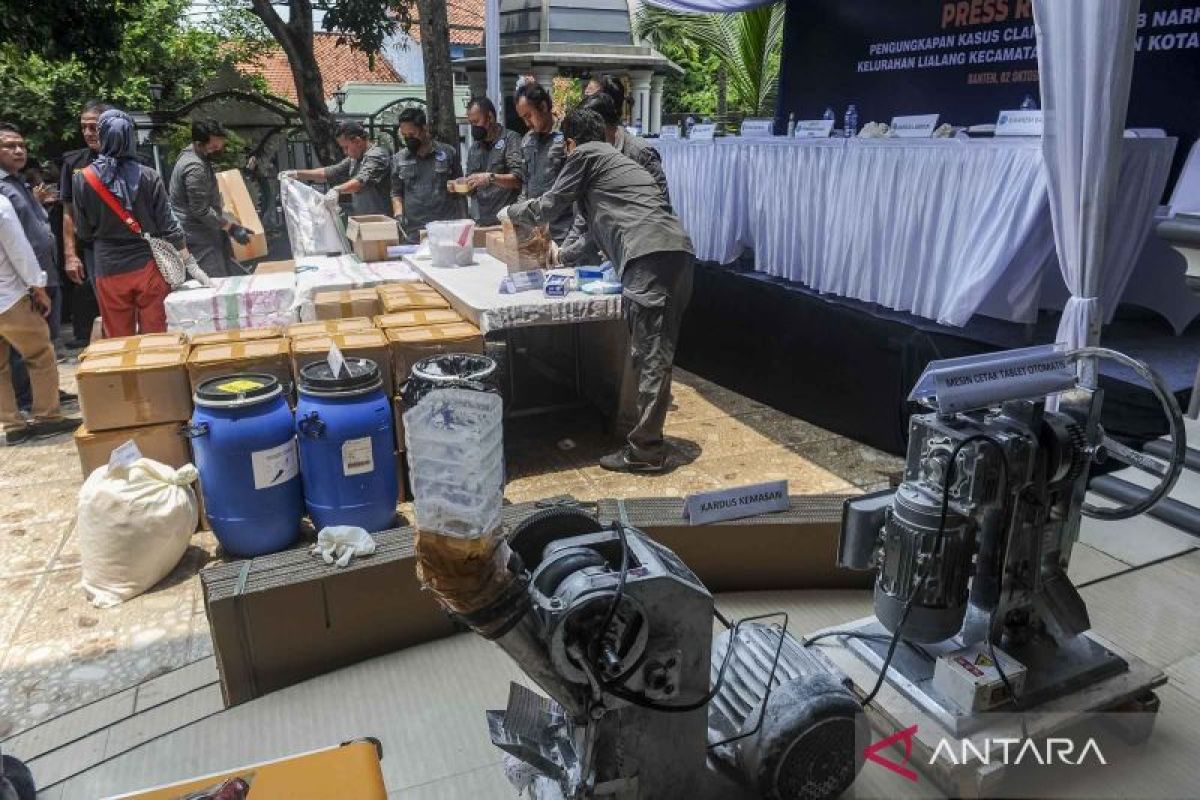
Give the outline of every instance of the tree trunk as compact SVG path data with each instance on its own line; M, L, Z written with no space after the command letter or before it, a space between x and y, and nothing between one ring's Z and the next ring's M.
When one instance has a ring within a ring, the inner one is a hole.
M433 139L458 147L459 141L456 109L454 103L454 84L450 53L449 25L445 0L417 0L421 43L425 73L429 120Z
M728 116L728 74L725 67L721 65L717 72L717 106L716 113L717 119L720 124L724 125Z
M262 20L287 57L297 94L301 121L319 160L324 165L334 164L343 157L335 139L335 120L328 107L321 72L316 60L313 41L313 18L311 0L289 0L289 18L286 23L273 8L270 0L251 0L253 13Z

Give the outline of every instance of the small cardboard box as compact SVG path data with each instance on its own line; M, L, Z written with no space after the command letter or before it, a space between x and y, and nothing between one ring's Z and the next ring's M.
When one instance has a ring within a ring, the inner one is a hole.
M345 357L364 358L375 362L380 369L385 394L391 395L395 390L392 373L389 343L383 331L376 329L330 334L292 339L292 355L295 378L298 383L300 369L308 364L326 359L332 345L336 345Z
M435 290L422 284L417 287L410 288L403 284L393 284L378 287L377 291L381 306L380 314L389 314L417 310L446 309L450 308L450 303Z
M100 340L89 345L80 355L81 360L93 357L127 353L177 348L187 344L187 339L183 334L176 332L170 333L148 334Z
M277 339L283 337L283 330L277 326L271 326L262 328L244 329L193 334L190 338L192 346L215 344L226 344L236 342L270 339Z
M191 462L192 458L189 441L183 434L184 423L172 422L157 425L93 432L84 427L78 428L73 436L80 461L82 474L85 479L96 469L107 465L113 451L130 440L134 442L143 456L178 469Z
M205 345L194 348L187 361L187 372L193 392L203 381L213 378L242 373L257 373L275 376L284 387L285 394L290 396L293 379L290 355L290 341L285 338Z
M407 380L413 364L428 356L454 352L484 354L484 339L478 328L465 321L449 324L424 327L393 328L385 330L391 350L393 372L398 387Z
M279 261L260 262L254 269L254 274L258 275L267 274L289 274L295 272L296 265L294 260L283 260Z
M315 294L313 299L317 320L328 320L361 317L373 317L383 313L383 307L378 293L374 288L321 292Z
M372 319L364 317L291 324L286 330L287 336L292 339L330 334L358 331L367 331L377 329Z
M381 315L375 318L375 326L384 329L428 326L433 325L445 325L463 321L461 316L455 311L448 309L429 309L423 310L405 311Z
M240 171L235 169L217 173L216 177L222 198L225 214L252 232L248 245L242 245L231 239L230 242L235 260L242 262L264 257L268 252L268 246L263 226Z
M189 420L192 412L192 394L188 379L187 365L188 351L184 346L174 348L93 356L81 362L76 375L80 405L84 424L92 432Z
M388 261L387 247L400 244L399 228L393 218L382 215L363 215L350 217L347 226L346 235L355 255L363 262Z

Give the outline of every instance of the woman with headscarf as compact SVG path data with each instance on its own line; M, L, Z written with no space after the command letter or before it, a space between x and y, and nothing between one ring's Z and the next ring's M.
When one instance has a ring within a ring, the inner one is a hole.
M77 235L84 241L94 243L95 261L95 288L106 335L112 337L166 331L164 300L170 290L160 272L147 242L130 228L125 215L135 220L143 232L168 241L177 248L184 260L191 260L182 230L169 208L168 195L161 178L155 171L139 163L136 158L136 134L133 120L123 111L110 109L99 117L100 151L92 166L76 172L73 177L74 211ZM110 194L125 213L119 216L102 194ZM101 192L92 187L89 177L97 178L105 191Z

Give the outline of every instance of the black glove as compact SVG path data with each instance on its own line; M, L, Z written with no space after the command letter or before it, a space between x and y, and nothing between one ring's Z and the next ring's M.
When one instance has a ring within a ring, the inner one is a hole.
M249 244L252 235L252 231L238 224L234 224L228 229L228 233L231 239L243 246Z

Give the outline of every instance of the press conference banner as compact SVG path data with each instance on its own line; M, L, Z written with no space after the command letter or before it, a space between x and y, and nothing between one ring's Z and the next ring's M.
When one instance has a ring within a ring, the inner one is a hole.
M942 121L958 125L995 123L1001 110L1018 108L1026 96L1038 99L1038 64L1032 0L788 0L777 114L782 122L793 112L799 120L820 117L827 107L834 107L839 125L848 102L858 106L860 124L870 121L887 122L897 115L940 113ZM1178 168L1200 129L1200 2L1196 0L1142 0L1128 127L1161 128L1182 139L1176 162Z

